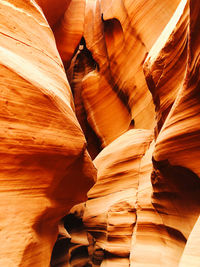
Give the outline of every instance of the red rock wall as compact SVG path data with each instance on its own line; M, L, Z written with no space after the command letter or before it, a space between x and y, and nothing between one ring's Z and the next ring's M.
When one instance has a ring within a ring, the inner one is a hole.
M0 1L0 8L0 76L1 91L0 105L1 109L0 124L0 136L1 140L0 153L1 170L0 175L0 208L1 212L0 221L0 266L49 266L53 246L57 237L59 220L65 215L74 204L86 200L86 193L93 184L95 179L95 169L86 149L86 141L75 115L72 95L60 57L57 50L53 34L41 10L34 2L20 1Z
M161 1L139 0L88 0L54 1L50 0L26 1L13 1L5 0L0 2L0 18L1 118L0 136L1 140L0 210L0 266L71 266L76 267L93 266L110 267L125 266L165 266L198 267L200 263L199 243L200 186L199 173L200 134L199 121L200 108L199 79L199 41L200 7L198 1L192 0ZM93 187L97 171L97 182Z
M73 65L84 66L79 84L79 98L87 120L94 132L100 140L102 150L93 161L97 167L97 182L88 194L89 199L85 204L73 208L70 216L74 216L75 220L81 220L81 232L75 227L71 231L71 245L69 259L71 266L76 266L77 262L82 266L87 263L93 266L177 266L181 264L198 266L198 252L194 251L194 257L190 254L195 245L194 231L198 226L192 230L199 215L199 193L200 189L198 159L198 124L198 75L198 39L197 35L198 13L198 4L188 1L157 2L141 1L89 1L86 3L84 36L87 49L92 53L92 61L81 64L81 55L76 63L72 60L69 72L70 81L75 90L75 102L76 100L76 82L71 74ZM119 125L123 110L117 105L117 101L112 100L117 109L109 110L110 104L106 105L111 96L104 97L104 90L109 94L109 87L104 84L107 80L112 91L126 108L129 116L125 115L129 126L127 130L121 125L118 131L114 130ZM113 135L110 129L111 122L114 131L119 137ZM76 236L82 236L82 242L77 242ZM148 128L149 136L145 141L145 134ZM91 96L86 101L86 90ZM66 228L70 224L66 217ZM98 83L100 88L98 93L96 87ZM78 254L82 248L82 255ZM140 149L144 150L141 155ZM80 48L78 52L82 55Z

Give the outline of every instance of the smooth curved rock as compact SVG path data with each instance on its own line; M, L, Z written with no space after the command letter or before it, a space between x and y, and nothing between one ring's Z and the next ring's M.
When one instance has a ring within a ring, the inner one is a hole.
M200 224L199 217L189 237L183 253L179 266L182 267L188 266L189 265L193 267L195 267L199 266L200 259L199 250L198 250L200 242L200 235L199 228Z
M152 128L156 124L154 140L145 152L140 161L140 173L137 179L136 193L132 191L130 181L134 183L134 170L131 164L130 175L133 180L123 179L129 172L129 166L123 163L127 156L123 149L127 146L132 156L136 155L139 150L138 146L132 150L129 146L129 139L136 141L136 137L129 138L118 144L116 140L121 140L131 132L120 133L120 137L111 143L104 143L105 147L94 161L98 170L98 179L96 185L88 192L89 200L81 208L81 213L76 213L80 206L73 209L72 213L77 215L83 222L86 232L93 236L88 239L89 245L80 244L88 252L84 254L87 264L98 266L178 266L187 263L189 258L195 265L198 259L198 253L194 250L194 261L190 249L195 243L193 228L199 215L200 189L198 159L199 149L198 142L199 132L197 114L199 114L198 105L199 98L197 93L199 68L198 63L198 14L199 10L196 2L183 0L174 2L144 1L110 1L88 1L86 8L85 29L84 36L87 48L91 53L96 66L88 71L88 64L82 71L87 70L83 76L82 99L88 122L97 134L100 128L102 133L97 135L102 140L109 126L105 127L107 121L101 122L98 117L102 119L104 112L110 110L106 107L101 111L102 104L98 104L99 115L94 116L96 99L100 99L100 93L96 90L97 80L103 81L102 75L130 112L132 119L131 128ZM123 225L124 220L133 224L131 230L127 225ZM110 149L109 157L100 157ZM100 8L102 12L102 23L98 17ZM144 130L141 129L140 142L144 137ZM74 258L78 259L78 252L74 249ZM129 192L135 203L129 202ZM154 117L152 102L155 106L156 116ZM125 194L122 186L129 186ZM115 175L115 170L119 167L121 171ZM88 95L83 92L88 92L90 98L87 104ZM126 215L130 208L132 214ZM105 88L105 81L101 83ZM108 115L112 116L111 110Z
M175 102L158 137L154 154L155 159L158 161L163 160L167 158L170 164L182 166L188 168L199 176L200 174L198 159L200 148L200 142L198 137L200 132L199 123L198 124L200 107L199 88L199 56L198 51L199 47L198 26L200 16L198 4L192 1L189 2L190 13L188 39L188 53L187 70L183 84L179 91Z
M1 165L0 180L0 212L0 266L61 266L80 267L153 266L166 267L199 266L199 255L200 173L199 165L200 137L199 115L200 111L199 45L200 5L196 0L114 0L58 0L19 1L1 0L0 5L0 63L1 74L0 161ZM94 164L97 169L97 182L93 187L96 171Z
M32 0L29 2L36 2L42 9L47 20L51 27L53 27L57 24L55 23L59 23L60 18L63 16L69 5L72 0L57 0L55 5L55 1L53 0ZM24 7L25 5L25 0L24 2ZM29 6L28 7L29 9Z
M0 220L0 257L2 266L49 266L52 249L57 236L59 221L73 205L85 200L88 189L93 185L95 176L95 169L87 152L85 139L74 113L72 96L62 63L58 54L52 32L37 5L33 2L25 3L25 1L18 2L0 1L1 14L0 39L1 99L0 138L1 136L0 159L1 167L0 182L1 214L5 214ZM81 188L76 188L78 183Z
M182 1L168 24L150 51L144 64L144 71L146 78L146 80L153 97L156 111L157 129L156 134L157 136L162 127L170 111L180 89L183 84L186 73L187 59L188 37L189 7L187 1Z
M84 241L75 243L85 247L88 252L87 263L91 263L95 266L130 266L129 256L131 249L132 234L137 220L137 201L138 187L140 176L143 171L140 167L142 159L152 140L153 136L152 132L148 130L129 130L101 151L94 161L94 163L98 170L97 178L97 182L93 188L88 192L88 200L83 207L79 205L71 210L71 216L77 217L82 220L84 225L83 229L88 232L91 236L88 240L88 245L83 242ZM74 254L78 261L79 257L78 252L74 248ZM79 227L74 229L76 234L80 236ZM66 227L70 227L70 223L66 220ZM92 252L90 246L94 247ZM81 261L79 261L79 265L82 266Z
M71 0L71 1L62 19L61 18L61 22L54 27L54 34L56 39L57 47L63 62L65 64L66 68L68 68L73 55L75 50L79 43L83 35L84 28L85 8L85 1L81 0Z

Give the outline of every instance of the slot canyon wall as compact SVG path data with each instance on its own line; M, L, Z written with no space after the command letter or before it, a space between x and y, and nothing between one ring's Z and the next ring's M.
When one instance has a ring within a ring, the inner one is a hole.
M163 267L200 267L200 261L200 102L200 4L195 0L36 0L0 0L0 115L0 160L1 164L0 179L0 267L32 266L41 267L119 267Z

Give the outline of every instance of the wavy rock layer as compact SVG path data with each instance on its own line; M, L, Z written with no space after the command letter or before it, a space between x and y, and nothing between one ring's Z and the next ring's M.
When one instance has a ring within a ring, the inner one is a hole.
M95 240L95 245L102 249L105 254L105 259L103 259L102 265L117 266L128 266L132 233L134 230L134 226L137 220L137 198L139 179L141 172L140 165L143 157L153 137L151 131L145 130L131 130L121 136L108 146L98 155L94 162L98 170L98 181L88 194L89 199L86 203L85 211L83 216L83 220L88 230Z
M154 107L151 95L148 89L143 72L143 63L148 52L167 23L177 6L179 1L173 1L169 4L165 1L160 4L157 0L152 8L152 1L139 1L132 3L132 1L113 1L109 2L103 1L77 1L73 0L65 14L64 18L54 31L58 48L66 68L74 96L76 109L76 114L85 134L89 150L93 158L99 153L99 149L103 148L130 128L136 128L153 129L155 124L154 115ZM149 9L153 9L151 14L145 11ZM157 18L155 26L155 14Z
M1 171L0 176L0 207L1 211L0 226L0 266L49 266L52 249L57 236L58 228L58 222L74 204L85 200L88 189L93 185L95 177L95 169L87 152L85 139L74 113L72 95L69 87L61 60L57 51L53 35L40 9L34 2L20 1L0 1L0 49L1 95L0 104L1 108L0 127L0 135L1 139L0 156ZM81 188L76 188L78 183Z
M98 149L103 149L94 160L98 173L97 183L88 193L89 200L83 204L74 207L65 219L65 226L71 234L70 251L66 265L75 266L198 266L199 256L197 250L199 239L198 224L200 197L199 166L198 162L199 148L199 93L199 45L198 41L199 5L194 1L142 1L108 1L86 1L83 37L68 70L68 76L74 92L76 112L80 122L85 125L84 132L88 135L86 121L100 142ZM79 227L72 227L71 217L80 222Z
M0 5L0 64L1 74L0 161L1 165L0 180L1 213L0 220L0 266L68 266L77 267L92 266L111 267L122 266L199 267L199 260L200 172L199 166L200 140L200 93L199 57L200 45L200 6L197 0L112 0L58 0L19 1L1 0ZM92 187L96 174L97 167L97 183Z

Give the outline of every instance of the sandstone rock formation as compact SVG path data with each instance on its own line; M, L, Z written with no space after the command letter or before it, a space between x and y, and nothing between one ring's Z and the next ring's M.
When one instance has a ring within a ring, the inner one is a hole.
M58 233L57 225L59 221L75 203L85 200L88 189L93 185L96 171L87 152L85 139L74 113L74 106L70 89L56 46L52 32L37 3L26 1L0 1L0 19L1 23L0 38L1 100L0 134L1 140L0 155L1 165L0 188L0 208L1 212L0 227L0 266L49 266L52 249Z
M196 267L200 266L200 255L199 251L200 239L199 227L200 223L200 170L199 166L200 142L199 46L200 4L195 0L116 0L28 0L0 0L0 18L1 118L1 144L0 208L1 212L0 225L0 266L63 266L82 267L97 266L106 267L151 266Z

